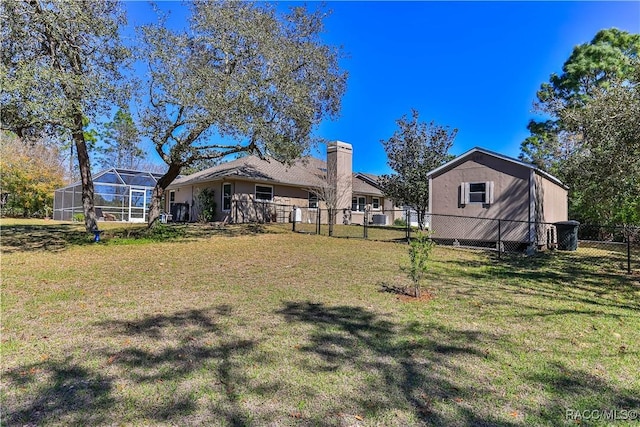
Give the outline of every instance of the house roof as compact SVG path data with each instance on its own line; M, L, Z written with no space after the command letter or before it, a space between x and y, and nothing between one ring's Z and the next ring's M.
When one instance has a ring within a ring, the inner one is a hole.
M367 195L381 195L383 194L378 183L377 176L370 174L358 173L354 173L352 179L352 193L355 193Z
M327 172L327 165L325 161L314 157L307 157L297 160L290 166L271 159L264 160L256 156L251 155L220 164L196 173L176 179L168 188L175 188L185 185L189 185L223 179L242 179L254 181L261 181L308 188L322 186ZM377 176L369 174L356 173L352 174L352 193L375 195L383 195L377 183Z
M287 165L270 158L264 160L256 156L252 155L226 162L176 180L168 188L226 178L245 179L255 181L260 181L306 187L317 186L322 183L322 177L326 172L326 163L311 156L296 160L292 165Z
M439 167L432 170L426 175L430 177L434 175L439 174L464 161L470 156L475 153L482 153L526 168L532 170L541 175L550 181L566 189L567 187L562 181L532 164L521 160L517 159L489 150L479 147L474 147L474 148L464 153Z

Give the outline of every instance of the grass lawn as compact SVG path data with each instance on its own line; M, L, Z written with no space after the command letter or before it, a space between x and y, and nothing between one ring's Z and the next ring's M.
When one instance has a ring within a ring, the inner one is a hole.
M167 227L154 234L145 234L140 226L106 225L102 243L93 244L77 224L11 222L2 220L1 425L192 425L355 426L468 425L479 426L576 425L566 411L617 410L620 418L640 409L640 275L626 275L606 262L607 254L557 253L498 261L483 253L437 247L425 289L432 296L416 302L393 291L409 283L399 267L407 262L407 245L297 234L278 227L230 226L222 230L195 226ZM579 425L609 425L607 420L583 419ZM614 425L632 425L630 419Z

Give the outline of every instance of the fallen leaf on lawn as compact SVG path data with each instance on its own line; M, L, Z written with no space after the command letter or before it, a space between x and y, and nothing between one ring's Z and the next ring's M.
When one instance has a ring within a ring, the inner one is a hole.
M363 417L359 415L355 415L355 419L359 421L363 421Z
M299 412L294 412L290 413L290 416L294 418L298 419L302 418L302 414Z
M514 411L510 413L511 416L515 418L517 418L519 414L518 413L517 411Z

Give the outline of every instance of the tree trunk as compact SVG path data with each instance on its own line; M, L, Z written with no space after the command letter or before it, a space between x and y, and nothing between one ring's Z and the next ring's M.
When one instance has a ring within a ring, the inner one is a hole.
M171 163L167 172L158 180L156 185L153 190L149 209L148 222L148 228L151 228L160 216L162 198L165 190L175 179L180 174L181 166Z
M85 226L87 231L91 231L98 228L94 207L94 187L91 174L90 161L87 146L84 135L83 128L83 119L81 113L76 113L74 120L74 127L72 135L76 149L79 165L80 174L82 186L82 200Z
M417 209L418 221L419 229L424 232L425 227L426 209L420 207Z

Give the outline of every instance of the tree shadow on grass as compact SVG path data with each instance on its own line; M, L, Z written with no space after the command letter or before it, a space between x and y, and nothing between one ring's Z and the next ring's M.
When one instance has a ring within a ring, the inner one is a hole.
M212 408L214 418L233 426L249 425L249 415L242 409L237 389L248 381L236 362L236 358L245 357L254 350L257 344L256 340L240 339L228 334L225 329L218 324L218 320L224 317L233 315L231 307L227 305L222 305L209 310L190 310L175 313L169 316L163 315L150 316L134 321L122 321L118 320L103 322L98 325L112 334L135 338L142 337L155 341L159 344L150 349L133 346L129 346L118 351L107 351L102 354L129 379L140 384L176 383L187 382L192 374L209 370L213 373L211 386L221 389L221 393L225 398L218 407ZM178 401L180 408L155 404L138 409L145 418L160 421L176 420L196 412L198 404L187 394L180 395Z
M546 402L538 408L537 415L551 425L557 425L565 421L570 421L577 412L590 414L595 410L599 411L616 410L636 410L640 405L640 399L637 390L631 390L608 383L601 377L570 368L560 363L551 363L542 371L526 373L526 380L534 384L539 384L547 397ZM589 420L578 420L589 425ZM574 417L572 424L577 424Z
M96 425L111 421L107 417L107 412L115 400L112 398L113 380L90 369L80 366L69 358L61 361L49 360L24 366L8 371L4 380L10 382L10 387L18 389L30 389L30 393L35 395L31 401L22 404L11 400L6 393L2 409L3 425L39 425L64 421L68 425Z
M112 342L115 337L124 337L122 348L112 344L107 347L68 349L69 354L80 350L92 367L83 366L69 358L61 362L51 361L23 365L9 371L6 377L12 391L3 398L2 418L6 425L37 425L51 423L61 423L67 425L92 425L118 423L148 424L163 423L189 424L191 417L204 417L201 422L241 426L250 424L250 416L242 407L238 390L248 382L239 359L246 357L255 347L258 341L239 338L227 332L219 323L222 318L234 314L229 306L224 305L207 310L187 310L168 315L152 315L135 320L111 320L98 323L96 333ZM201 404L196 397L203 387L211 390L213 395L220 396L203 416ZM118 389L123 383L127 385L128 392L125 396ZM136 412L130 412L133 404Z
M308 324L312 329L308 341L301 349L309 357L303 361L303 368L314 372L339 371L353 367L377 379L368 382L358 395L339 396L344 407L375 416L409 408L419 425L433 425L512 426L543 422L546 426L566 423L566 409L590 410L597 409L633 409L640 406L637 390L631 390L577 369L571 369L558 362L549 361L545 366L532 366L526 370L512 370L516 384L533 394L532 398L504 397L500 388L493 384L493 374L484 373L515 345L505 337L472 330L459 330L414 322L404 326L393 324L362 308L353 306L330 306L308 302L287 302L279 312L288 322ZM323 424L330 425L328 413ZM393 425L402 425L401 420L396 420Z
M349 306L338 306L330 307L323 304L307 302L287 302L278 312L288 322L304 323L312 327L308 343L299 349L309 355L302 363L304 369L313 372L336 372L346 369L355 369L374 377L358 395L339 397L343 408L329 408L324 422L329 425L330 413L347 410L362 411L368 416L381 417L399 410L408 410L420 424L439 425L510 426L514 424L477 410L465 404L476 396L489 393L489 384L473 380L476 374L466 371L459 362L485 359L491 357L485 348L501 337L470 330L457 330L414 323L400 327L361 307ZM441 402L445 402L448 410L443 410ZM459 379L469 377L469 381Z
M72 246L79 246L93 244L93 235L90 236L89 233L75 225L59 224L61 225L15 225L2 227L1 234L1 250L6 253L17 252L44 251L60 251Z
M101 244L131 244L167 242L187 242L199 239L219 236L224 237L233 237L283 233L288 230L282 226L259 224L239 224L221 227L209 224L160 224L156 227L148 229L143 225L136 227L129 226L104 228L100 236ZM57 224L55 225L14 225L2 227L0 250L4 253L42 251L57 252L65 250L73 246L85 246L94 244L94 234L86 232L82 225L70 224ZM99 223L100 228L104 223Z
M501 260L489 259L470 262L463 259L449 259L444 263L457 266L457 277L462 280L469 279L474 282L474 286L468 290L469 294L486 291L489 283L492 291L498 290L506 294L536 294L557 300L611 308L631 310L640 310L640 278L626 274L615 267L610 259L603 260L602 257L571 253L543 253L530 257L507 257ZM445 278L450 282L450 276ZM436 273L433 278L438 278Z

